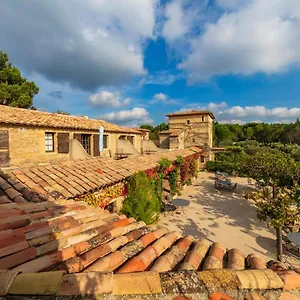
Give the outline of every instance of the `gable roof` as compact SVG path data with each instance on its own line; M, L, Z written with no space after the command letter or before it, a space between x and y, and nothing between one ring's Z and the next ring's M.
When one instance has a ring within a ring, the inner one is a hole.
M24 192L24 187L28 190L37 193L40 197L51 198L63 198L67 199L76 197L85 193L92 192L109 185L113 185L128 178L130 176L139 171L144 171L152 169L156 167L159 160L164 157L170 160L175 161L178 155L185 157L201 151L201 149L182 149L178 150L159 152L149 155L143 155L138 157L116 160L98 157L80 160L76 160L51 164L44 166L38 166L18 169L9 174L12 178L8 179L17 192L13 194L10 188L5 184L3 193L7 196L11 193L17 200L10 199L17 202L18 198L16 197ZM1 181L0 183L0 193L1 191Z
M213 119L215 119L215 117L213 113L209 111L197 110L189 110L187 111L181 111L173 113L166 114L167 117L180 116L199 115L208 115Z
M92 130L94 131L99 130L100 126L103 126L106 132L115 132L126 133L141 134L141 132L130 128L124 127L101 120L92 119L88 119L85 117L79 117L68 115L59 114L26 109L17 108L0 105L0 123L10 124L24 126L46 127L49 128L59 128L79 130Z

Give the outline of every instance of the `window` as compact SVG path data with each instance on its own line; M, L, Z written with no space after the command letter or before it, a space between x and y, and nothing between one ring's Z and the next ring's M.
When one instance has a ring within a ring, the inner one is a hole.
M104 135L103 138L103 149L107 149L108 147L108 135Z
M48 152L54 152L54 133L47 133L46 131L45 136L45 151Z
M194 138L193 137L192 141L194 144L196 142Z
M190 124L190 120L188 120L185 122L189 125Z
M81 143L83 147L88 154L91 154L90 147L90 135L86 134L82 134L81 137Z
M202 154L200 157L201 164L202 163L204 163L205 162L205 158Z
M202 116L202 122L204 122L204 116Z

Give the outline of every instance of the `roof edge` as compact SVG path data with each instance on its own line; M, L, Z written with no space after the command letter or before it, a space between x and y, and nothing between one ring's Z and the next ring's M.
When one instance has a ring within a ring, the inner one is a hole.
M197 114L201 115L205 114L206 115L211 115L209 116L213 119L215 119L215 117L213 113L210 111L192 110L190 111L186 111L171 113L166 114L167 117L177 116L194 115L199 115Z
M221 270L193 271L188 271L160 273L150 271L144 272L118 274L94 272L67 274L61 271L34 273L25 273L19 274L15 271L0 270L0 278L4 279L4 290L3 295L54 295L58 296L77 295L101 295L103 294L115 296L128 295L148 295L155 294L158 299L165 299L166 294L175 297L183 294L187 296L192 294L205 295L208 299L213 293L226 291L227 299L244 297L250 290L255 290L259 295L271 291L279 296L283 290L293 290L294 295L300 295L300 283L297 287L297 279L300 279L300 274L293 271L286 271L278 274L270 269L258 270L246 270L238 271L226 269ZM287 276L294 276L295 286L287 285Z

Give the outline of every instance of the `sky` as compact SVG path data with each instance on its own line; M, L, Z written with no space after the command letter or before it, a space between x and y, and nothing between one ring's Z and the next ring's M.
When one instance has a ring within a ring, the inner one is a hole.
M267 122L293 122L300 117L300 0L101 0L29 0L0 0L0 49L8 54L12 63L20 69L23 75L37 84L40 90L33 103L40 110L52 112L62 110L74 115L87 116L131 127L147 124L155 125L167 121L165 114L182 110L199 109L212 111L220 123Z

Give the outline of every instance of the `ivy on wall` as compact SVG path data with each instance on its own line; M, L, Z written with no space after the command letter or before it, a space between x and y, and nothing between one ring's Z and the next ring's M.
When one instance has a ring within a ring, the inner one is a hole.
M105 189L95 193L91 193L83 196L78 200L83 200L92 206L105 208L115 198L126 195L121 212L125 214L129 217L133 217L138 221L143 220L146 224L150 224L157 220L162 208L162 202L163 180L165 179L169 180L171 194L174 195L178 192L182 185L191 183L191 178L198 176L199 159L199 155L194 154L184 158L180 156L173 162L165 158L163 158L158 162L157 167L144 172L140 171L129 178L125 184L119 184Z

